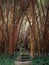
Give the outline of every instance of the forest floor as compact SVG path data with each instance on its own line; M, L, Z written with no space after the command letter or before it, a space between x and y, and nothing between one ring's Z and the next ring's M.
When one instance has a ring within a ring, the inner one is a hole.
M16 60L17 56L17 54L10 56L0 55L0 65L14 65L14 61ZM37 57L35 57L30 61L32 61L32 65L49 65L49 56L43 57L35 56Z

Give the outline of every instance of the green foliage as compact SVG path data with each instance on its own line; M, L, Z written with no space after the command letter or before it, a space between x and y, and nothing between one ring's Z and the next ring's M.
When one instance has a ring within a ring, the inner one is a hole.
M15 55L9 56L0 55L0 65L14 65L14 61L17 59L18 53L13 54ZM32 65L49 65L49 56L43 57L39 57L37 56L33 58L32 61Z
M9 57L1 56L0 59L0 65L14 65L13 59Z
M49 0L41 0L41 1L43 5L48 7L49 3ZM40 0L38 0L38 3L40 3Z
M32 61L32 65L49 65L49 56L45 56L47 57L34 57Z
M45 4L49 5L47 4L49 4L49 0L45 0Z
M11 56L0 55L0 65L14 65L14 61L15 61L17 57L17 53L16 53Z
M47 6L49 5L49 0L42 0L42 1L46 7Z

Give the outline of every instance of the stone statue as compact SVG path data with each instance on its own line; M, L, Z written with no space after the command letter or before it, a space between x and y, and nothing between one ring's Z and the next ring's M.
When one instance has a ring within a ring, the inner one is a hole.
M15 65L32 65L32 64L29 58L29 54L25 49L23 42L20 47L20 50L18 56L17 61L15 61Z
M28 61L29 59L29 54L25 49L23 42L20 47L19 56L18 54L18 59L16 60L23 61Z

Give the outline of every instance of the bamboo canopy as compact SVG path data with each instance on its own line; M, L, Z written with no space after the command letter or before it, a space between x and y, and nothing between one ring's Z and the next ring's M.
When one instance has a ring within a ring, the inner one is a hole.
M11 55L16 52L17 48L20 44L21 40L22 42L22 39L26 46L27 44L25 41L26 39L30 41L28 42L29 46L29 50L31 51L29 51L32 57L33 57L38 54L40 57L40 53L41 55L45 53L48 54L49 50L48 52L49 47L48 49L49 45L48 46L49 38L49 19L48 21L49 17L49 11L48 13L49 9L48 4L49 6L49 4L46 3L49 3L45 0L46 1L40 0L0 0L0 53L8 54Z

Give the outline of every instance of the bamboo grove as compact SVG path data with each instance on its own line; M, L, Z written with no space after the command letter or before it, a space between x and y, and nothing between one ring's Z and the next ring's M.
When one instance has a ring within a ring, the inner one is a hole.
M40 55L45 55L46 52L46 56L49 52L48 49L49 49L48 45L49 47L48 41L49 43L49 31L48 33L49 26L48 28L49 24L49 19L48 21L49 13L48 15L49 11L49 7L48 6L44 6L46 5L41 1L43 0L0 0L0 54L3 53L3 54L7 54L12 55L14 52L15 54L15 52L17 48L18 42L17 43L18 40L21 27L24 17L26 17L30 27L29 29L30 35L29 33L30 37L30 53L32 57L38 54L38 55L42 54Z

